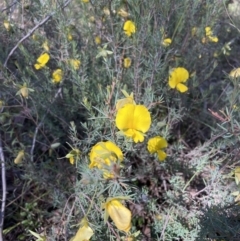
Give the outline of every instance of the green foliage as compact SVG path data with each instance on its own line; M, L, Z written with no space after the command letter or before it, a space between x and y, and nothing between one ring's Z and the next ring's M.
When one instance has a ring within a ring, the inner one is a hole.
M237 57L239 52L239 27L236 22L239 16L234 13L231 3L223 1L125 0L61 1L48 0L42 1L29 0L22 2L17 1L3 5L0 17L0 38L1 42L0 55L0 129L6 162L6 170L8 189L5 225L6 240L32 240L31 231L48 240L68 240L75 235L81 221L86 219L94 234L90 240L232 240L240 236L237 198L231 193L239 191L239 183L233 181L239 158L240 108L239 92L239 76L229 77L228 73L234 68L240 67ZM146 106L151 113L151 127L144 135L144 142L135 143L116 127L116 103L124 97L121 90L132 93L136 104ZM132 212L132 228L128 234L118 230L110 218L104 223L104 212L101 207L108 197L124 197L123 204ZM124 157L122 162L112 148L109 153L101 143L106 158L114 159L110 166L90 168L91 148L100 141L111 141L121 149ZM184 83L189 90L183 93L169 87L168 80L172 70L178 67L186 68L190 78ZM166 161L160 162L155 154L150 154L147 148L148 139L160 135L168 141ZM124 31L124 24L129 19L137 28L128 36ZM13 163L20 150L24 150L24 158L19 165ZM52 75L59 68L64 75L58 80ZM43 63L38 59L47 52L51 59ZM130 58L131 64L126 67L125 58ZM44 65L36 70L35 63ZM211 27L211 34L207 33L206 27ZM114 176L106 178L106 171ZM171 39L168 45L166 39Z

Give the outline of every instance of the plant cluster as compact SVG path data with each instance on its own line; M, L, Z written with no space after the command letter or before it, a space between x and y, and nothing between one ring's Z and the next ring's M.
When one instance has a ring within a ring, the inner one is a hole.
M229 1L162 0L72 0L44 1L28 0L1 4L0 27L1 52L0 58L0 153L5 157L3 163L7 181L7 196L3 232L7 240L69 240L73 241L104 240L146 241L151 240L187 241L202 240L237 240L240 235L239 221L240 183L239 159L240 105L239 93L240 63L235 53L240 53L238 17Z

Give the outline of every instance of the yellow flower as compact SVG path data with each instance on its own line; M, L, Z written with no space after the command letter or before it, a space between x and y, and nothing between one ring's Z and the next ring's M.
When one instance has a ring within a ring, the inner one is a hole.
M123 29L126 35L130 37L130 36L136 32L136 30L135 23L129 20L127 20L124 24Z
M173 69L171 73L170 72L169 80L169 84L170 88L175 88L182 93L187 91L188 89L188 87L187 86L182 83L184 83L188 80L189 76L189 72L184 68L183 67L180 67Z
M136 104L133 97L133 93L132 93L129 95L125 90L121 90L124 95L126 98L121 99L117 100L116 107L117 112L120 108L121 108L127 104L134 104L134 105Z
M124 66L125 68L129 68L131 65L131 61L132 63L131 58L127 57L128 58L124 58Z
M56 84L60 82L61 82L61 81L63 77L63 71L61 69L57 69L53 72L52 76L53 80L51 81L55 84Z
M80 60L76 59L69 59L69 63L74 70L78 70L80 68L81 62Z
M145 133L149 130L151 123L151 117L149 112L147 108L143 105L126 104L121 108L118 111L116 117L116 124L117 128L121 130L126 136L132 138L135 143L139 142L143 142L144 138L144 133Z
M154 137L150 139L149 139L147 148L148 150L151 154L156 153L157 153L159 160L162 161L167 157L167 154L163 151L160 149L166 148L168 144L167 145L167 141L164 138L160 136L155 136L157 137Z
M229 75L230 77L234 78L238 78L240 75L240 67L238 68L236 68L231 71Z
M37 60L37 63L34 65L35 69L39 70L40 69L44 67L47 63L49 61L50 57L48 53L45 53L41 55L40 56Z
M91 237L92 237L94 233L90 226L89 225L85 217L81 222L81 225L79 229L76 234L70 241L89 241Z
M124 206L119 200L121 199L119 198L110 198L108 199L107 199L106 203L102 204L102 208L105 209L105 222L106 222L109 216L113 221L117 228L121 231L128 232L131 228L131 215L132 217L131 211Z
M212 33L211 26L210 28L209 26L205 28L205 32L206 38L204 38L203 37L202 42L205 43L207 39L208 40L211 42L218 42L218 37L214 36L213 35L213 31Z
M98 36L95 37L95 42L97 45L101 44L101 38Z
M168 47L172 42L171 38L165 38L162 43L164 45L162 46Z
M110 141L105 141L107 142L99 142L94 146L92 148L89 155L90 159L90 160L89 168L97 167L98 168L104 171L104 177L108 177L109 174L112 177L111 173L106 169L106 168L118 160L122 161L123 159L123 154L120 148Z
M76 159L77 161L80 157L80 153L81 154L80 150L76 148L73 148L65 157L69 159L69 162L73 165Z
M22 151L19 151L17 156L14 161L15 164L20 164L22 161L25 155L24 150L20 150Z
M89 3L89 0L82 0L82 2L87 3Z

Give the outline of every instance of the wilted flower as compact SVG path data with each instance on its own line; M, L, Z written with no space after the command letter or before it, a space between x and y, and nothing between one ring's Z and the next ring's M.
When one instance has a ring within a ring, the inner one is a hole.
M92 229L91 230L91 226L90 228L88 222L86 219L87 218L83 218L81 222L80 228L79 229L76 234L71 240L72 241L89 241L91 237L92 237L94 233Z
M95 42L97 45L101 44L101 38L98 36L95 37Z
M27 99L29 96L29 92L34 92L34 90L30 88L28 88L26 83L25 83L21 86L19 86L20 88L18 92L17 91L16 95L20 95L24 98Z
M151 123L151 118L150 114L148 110L144 105L127 104L118 110L116 117L116 124L117 128L121 130L126 136L132 138L135 143L139 142L143 142L144 138L144 133L145 133L149 130Z
M156 153L157 153L159 160L162 161L167 157L167 155L162 149L167 147L167 142L164 138L160 136L155 136L157 137L154 137L150 139L149 139L147 148L148 150L151 154Z
M42 47L43 47L45 51L49 52L49 48L48 43L46 40L42 45Z
M121 161L123 160L123 154L120 148L110 141L105 141L107 142L99 142L94 146L92 148L89 155L90 159L89 169L90 168L97 167L97 168L102 170L104 175L104 178L109 179L107 178L112 178L114 175L110 173L107 167L114 163L116 163L118 160Z
M56 84L60 82L61 82L61 81L63 77L63 71L61 69L57 69L53 72L52 77L53 78L52 81L55 85Z
M191 33L192 37L196 35L197 29L196 27L193 27L191 31Z
M164 45L162 46L168 47L172 42L171 38L165 38L162 43Z
M69 162L73 165L76 159L77 160L78 160L80 156L81 153L79 149L75 148L73 148L65 157L69 159Z
M234 78L238 78L240 75L240 67L238 68L236 68L231 71L229 75L230 77Z
M129 16L129 13L124 9L122 8L118 10L120 11L116 12L121 16L125 18Z
M20 164L22 161L25 155L24 150L20 150L22 151L19 151L17 156L14 161L15 164Z
M3 24L6 30L9 31L10 31L11 27L11 25L8 20L4 20Z
M188 80L189 76L189 72L184 68L183 67L180 67L173 69L171 73L170 72L169 80L169 84L170 88L175 88L182 93L187 91L188 89L188 87L187 86L182 83L184 83Z
M136 30L135 23L130 20L127 20L124 24L123 29L126 35L130 37L130 36L136 32Z
M117 228L121 231L128 232L131 228L131 215L132 217L131 211L124 206L120 201L121 199L125 199L123 198L118 197L114 198L108 198L106 202L107 203L102 204L102 208L105 209L105 214L104 221L106 222L109 216L113 221Z
M37 60L37 63L34 65L35 69L39 70L40 69L44 67L47 63L49 61L50 57L48 53L45 53L41 55L40 56Z
M69 63L74 70L78 70L80 68L81 62L80 60L76 59L69 59L69 61L68 59Z
M118 110L127 104L134 104L134 105L136 104L134 100L133 93L133 92L129 95L125 90L121 90L124 95L126 98L121 99L117 100L116 106L116 110Z
M124 66L125 68L129 68L131 65L131 61L132 63L131 58L127 57L128 58L124 58Z

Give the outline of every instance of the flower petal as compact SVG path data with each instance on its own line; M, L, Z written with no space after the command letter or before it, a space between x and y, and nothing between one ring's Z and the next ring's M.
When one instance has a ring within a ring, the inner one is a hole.
M130 230L131 226L131 211L125 207L122 203L115 199L113 199L106 204L106 210L116 226L120 231L124 231L127 232Z
M179 83L176 87L178 91L180 91L182 93L187 91L188 89L188 87L186 85Z
M160 161L162 161L166 159L167 155L164 151L160 150L156 152L158 153L157 154Z

